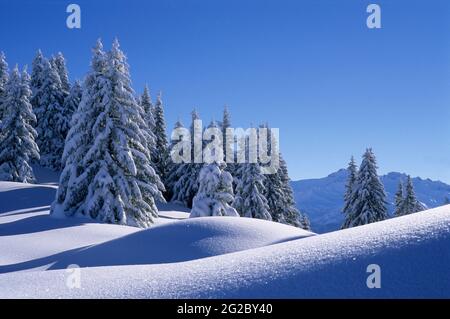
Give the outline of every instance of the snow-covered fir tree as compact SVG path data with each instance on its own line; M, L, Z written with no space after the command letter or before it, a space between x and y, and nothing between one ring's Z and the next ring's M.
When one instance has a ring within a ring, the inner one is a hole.
M35 177L29 162L33 159L39 160L39 150L35 140L37 134L32 125L36 120L35 116L32 111L32 107L29 101L31 97L30 82L29 76L25 69L20 76L17 65L13 70L6 85L6 96L4 100L4 113L3 120L0 126L0 180L17 182L30 183L35 182Z
M55 68L60 79L63 92L63 93L66 97L69 94L70 90L70 85L66 63L65 59L62 53L58 52L56 56L52 57L52 61L51 62L52 64Z
M199 176L199 188L198 192L194 198L190 217L217 216L240 216L232 206L234 199L233 193L232 178L230 174L224 170L224 164L213 163L211 164L205 164L201 170Z
M269 209L273 221L283 223L285 222L284 215L285 211L283 205L285 205L286 200L285 199L284 189L284 185L281 179L278 168L276 172L271 174L266 174L264 180L264 195L268 201ZM268 144L269 153L272 145ZM270 130L268 134L270 136Z
M279 159L280 166L279 173L284 193L284 203L282 208L284 208L283 216L284 218L284 223L293 226L301 228L307 230L311 230L309 218L305 214L301 212L297 209L294 197L294 193L291 185L291 181L289 177L287 165L281 154L280 155L280 161Z
M63 215L71 216L77 214L85 214L85 201L88 191L89 181L92 177L87 175L86 170L86 165L83 163L84 157L88 150L90 145L94 144L94 137L91 130L94 125L96 120L103 111L102 101L106 91L108 82L106 75L107 69L107 58L100 40L99 39L92 51L91 69L83 82L82 97L79 106L72 117L71 126L67 136L62 160L63 168L60 178L59 185L55 200L52 206L51 213L55 215Z
M63 121L61 129L63 136L66 136L70 128L73 115L77 109L80 103L82 95L82 86L80 81L76 80L70 89L69 95L65 98L63 107L64 113Z
M348 228L371 223L383 220L387 218L386 200L386 196L383 185L380 180L377 174L377 167L375 155L370 148L364 153L362 163L361 163L350 204L352 208L350 214L347 215L342 228Z
M350 215L352 211L351 202L354 189L357 177L357 166L353 156L352 156L350 161L348 165L347 171L348 173L347 182L345 186L344 203L343 211L342 211L344 215L348 216Z
M259 127L267 129L267 151L273 159L278 158L279 166L275 173L265 175L264 182L264 195L268 201L269 209L273 221L290 225L306 229L310 229L309 219L296 208L293 192L291 187L286 164L280 153L276 154L272 154L278 149L278 145L272 143L277 143L276 139L272 138L273 133L268 124L264 124Z
M162 100L161 93L159 93L153 111L154 119L155 123L154 132L156 143L155 153L152 156L152 160L155 166L156 172L159 175L164 184L167 177L167 171L169 160L168 141L166 131L166 125L165 121L163 105Z
M194 163L195 153L198 152L202 152L202 147L196 150L194 146L194 139L196 138L201 141L201 132L197 132L194 128L194 122L200 119L199 115L195 109L191 114L192 121L190 129L191 134L191 163L180 164L177 169L176 176L178 176L178 179L173 187L173 195L171 201L186 205L187 207L191 208L194 196L197 194L199 183L198 179L200 171L202 168L202 163ZM197 134L197 137L193 136Z
M422 211L426 209L426 208L423 204L418 201L415 194L413 185L411 177L408 175L406 184L405 195L399 209L395 211L395 216L400 216L414 213Z
M38 134L37 141L40 150L41 158L41 165L57 170L61 168L61 158L64 148L65 134L64 129L66 128L67 118L63 106L64 100L64 96L59 76L48 60L44 59L42 63L43 65L42 76L43 78L37 93L34 97L38 96L34 110L37 120L37 124L36 129Z
M34 110L39 107L40 102L41 90L44 80L44 70L45 62L47 61L40 50L38 50L34 59L33 60L32 65L31 80L30 84L32 92L32 96L30 101Z
M398 186L397 190L395 194L395 205L394 216L398 216L402 215L402 211L404 199L404 186L401 180L400 180L398 184Z
M4 109L3 103L6 97L6 88L8 80L8 63L7 65L5 54L2 52L0 52L0 123L2 122L3 116L3 107Z
M170 153L169 163L167 171L167 176L165 185L166 189L166 193L165 194L167 199L170 200L174 197L174 188L176 184L180 177L178 174L179 173L179 169L182 165L186 165L186 163L176 163L172 160L175 155L181 156L184 154L173 154L177 151L174 146L181 141L175 140L171 140L169 147L169 155ZM180 119L176 121L174 127L174 131L185 127Z
M146 85L142 94L139 99L139 103L143 109L145 115L145 119L148 126L152 131L152 133L155 128L155 120L153 112L154 112L154 107L151 98L149 89L147 85Z
M156 138L155 133L154 135L155 129L155 121L153 113L153 106L150 95L149 90L147 86L145 86L144 91L139 100L139 105L141 106L142 116L145 126L143 128L147 134L147 141L146 146L150 153L152 157L152 161L154 164L154 159L153 157L157 155Z
M236 165L239 177L240 177L237 183L235 200L233 206L239 213L243 217L255 218L267 220L272 220L267 200L263 194L264 192L264 184L263 186L264 176L258 163L244 163Z
M125 57L120 48L116 39L109 54L105 54L99 40L95 49L90 72L85 81L82 100L73 120L73 125L69 132L64 155L65 165L60 181L61 186L56 200L52 206L52 214L70 216L78 213L105 222L131 225L141 227L149 227L158 213L155 201L164 201L161 191L164 187L151 165L149 152L145 146L145 135L140 128L143 120L132 90L128 67Z
M231 116L227 106L224 107L222 122L221 125L222 134L223 134L222 140L223 144L223 149L224 161L228 160L227 159L227 154L232 154L234 155L234 150L233 146L234 142L233 140L229 141L227 138L227 134L226 133L228 128L231 128ZM231 172L232 172L232 168L234 161L233 159L233 163L228 163L227 161L227 170ZM232 157L234 160L234 156Z

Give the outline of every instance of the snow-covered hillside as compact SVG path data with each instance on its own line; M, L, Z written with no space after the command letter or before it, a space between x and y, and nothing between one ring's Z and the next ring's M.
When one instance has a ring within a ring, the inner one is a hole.
M343 195L345 191L345 184L347 180L347 170L342 169L323 178L301 180L291 182L295 195L298 208L303 212L307 214L310 219L313 232L322 233L337 230L342 226L344 216L342 215L343 201ZM413 179L414 189L418 199L429 208L437 207L444 204L445 197L450 197L450 186L442 182L417 177ZM399 180L406 181L407 175L400 173L392 172L380 177L386 191L388 203L387 209L391 215L394 208L394 197L398 186Z
M146 230L125 226L101 224L85 219L55 219L48 216L48 206L53 198L56 187L47 185L29 185L0 182L0 298L20 297L107 298L242 298L259 297L263 298L336 297L450 297L450 282L448 275L450 264L450 205L407 216L346 230L317 235L289 226L261 220L232 217L209 217L186 220L187 214L170 205L164 205L156 226ZM371 263L381 266L381 289L369 289L366 284L367 268ZM70 264L80 265L80 288L69 288L67 281L70 273L64 268Z

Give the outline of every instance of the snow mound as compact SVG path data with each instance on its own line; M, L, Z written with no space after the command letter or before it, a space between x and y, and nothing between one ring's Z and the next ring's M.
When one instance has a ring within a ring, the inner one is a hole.
M145 265L133 265L108 267L81 268L81 289L68 289L67 282L67 270L56 270L41 272L13 273L0 275L0 297L67 298L311 298L390 298L450 298L450 281L448 275L450 264L450 205L435 209L364 226L224 255L180 263ZM378 264L381 269L381 289L369 289L366 284L369 264ZM246 222L246 219L230 218L230 220Z
M193 260L261 247L311 236L314 234L295 227L257 219L224 217L203 217L201 218L180 220L176 222L162 224L148 229L142 230L114 240L71 252L53 264L50 269L61 269L73 264L84 267L171 263Z

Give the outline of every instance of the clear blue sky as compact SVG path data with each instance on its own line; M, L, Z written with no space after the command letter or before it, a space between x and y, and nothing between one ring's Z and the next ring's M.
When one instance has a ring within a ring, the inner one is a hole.
M243 127L268 121L271 126L280 128L281 150L287 159L292 179L320 177L345 166L352 153L359 159L366 146L372 146L378 158L381 173L395 170L450 183L450 0L417 1L374 1L344 0L340 1L226 0L94 1L0 0L0 49L6 52L9 64L30 64L37 49L41 48L46 56L61 50L66 56L71 79L83 77L88 70L92 47L98 37L103 38L106 49L117 35L128 57L135 91L141 91L145 83L149 83L154 96L159 89L163 91L167 120L170 128L179 116L188 124L190 112L194 106L199 110L204 121L220 118L224 103L229 105L234 125ZM80 4L82 11L82 30L69 30L65 24L67 14L64 9L70 3ZM369 30L366 26L366 8L369 3L379 3L382 10L382 30Z

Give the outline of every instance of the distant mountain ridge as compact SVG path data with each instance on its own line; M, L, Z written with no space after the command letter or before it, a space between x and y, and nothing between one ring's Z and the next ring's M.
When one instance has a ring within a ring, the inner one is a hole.
M308 179L291 182L294 192L298 208L309 216L313 232L321 233L338 230L342 224L343 220L343 216L341 212L343 205L343 196L347 179L348 173L346 169L342 169L323 178L313 179ZM446 197L450 197L450 185L437 181L415 177L413 183L417 198L429 208L433 208L443 205ZM390 216L394 209L394 196L400 180L406 181L407 175L402 173L392 172L380 177L387 193L388 209Z

